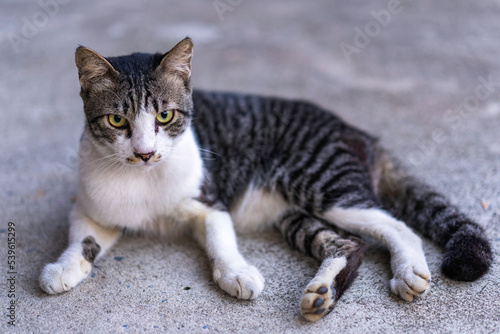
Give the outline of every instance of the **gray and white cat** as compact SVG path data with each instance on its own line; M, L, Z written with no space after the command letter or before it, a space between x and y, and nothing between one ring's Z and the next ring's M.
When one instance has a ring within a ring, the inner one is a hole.
M305 319L315 321L327 314L354 279L365 249L364 242L353 234L372 236L387 246L390 252L393 277L390 283L392 292L409 301L428 291L431 278L419 238L405 223L444 247L446 252L442 270L449 277L458 280L475 280L487 272L493 258L491 248L482 228L460 212L441 195L411 177L378 146L376 139L346 124L330 112L305 102L246 95L193 91L190 83L193 42L187 37L166 54L133 54L128 56L104 58L88 48L80 47L75 52L87 124L81 140L77 199L70 216L69 246L55 263L46 265L40 277L41 288L48 293L55 294L70 290L89 275L95 259L101 256L117 241L123 230L146 231L168 235L186 232L195 238L206 251L212 267L214 281L227 293L240 299L254 299L263 291L264 279L255 267L247 263L238 250L233 224L245 229L276 225L291 246L319 260L321 264L316 275L305 289L300 306Z

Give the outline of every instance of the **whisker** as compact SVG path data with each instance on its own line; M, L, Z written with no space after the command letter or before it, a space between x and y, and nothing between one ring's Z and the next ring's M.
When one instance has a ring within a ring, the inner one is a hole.
M222 156L221 155L213 151L207 150L209 149L198 148L198 150L213 154L218 156Z
M118 153L114 153L109 155L108 155L94 160L90 162L83 166L81 167L86 167L99 161L112 158L118 156Z
M116 164L120 164L121 162L119 158L118 157L114 157L110 159L105 161L100 165L96 168L94 172L103 172L109 169L115 165Z

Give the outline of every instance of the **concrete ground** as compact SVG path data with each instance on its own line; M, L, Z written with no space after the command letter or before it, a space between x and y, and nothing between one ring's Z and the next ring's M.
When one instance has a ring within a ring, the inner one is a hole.
M500 333L500 228L497 221L500 208L500 144L498 130L500 123L500 10L498 1L405 1L333 1L327 0L233 1L94 1L46 0L38 1L2 1L0 15L0 206L0 278L0 332L87 333L150 332L345 333ZM202 251L190 240L169 241L145 238L123 238L95 267L90 278L69 293L49 297L38 287L38 276L44 264L55 260L67 244L67 218L77 187L76 151L84 120L73 53L80 43L108 56L141 52L166 51L187 34L195 41L193 85L206 89L231 90L309 99L335 111L350 122L374 134L419 176L447 195L485 228L497 254L493 268L484 278L472 283L453 282L439 273L443 251L426 240L423 245L433 275L432 290L426 298L409 304L390 294L388 283L390 276L388 252L374 243L369 249L358 278L330 315L315 324L301 319L298 302L303 289L314 274L317 263L290 249L276 232L239 235L240 250L267 278L264 292L256 301L241 301L223 294L211 281L209 264ZM7 258L8 221L15 222L15 299L9 297ZM16 327L7 326L10 301L15 300Z

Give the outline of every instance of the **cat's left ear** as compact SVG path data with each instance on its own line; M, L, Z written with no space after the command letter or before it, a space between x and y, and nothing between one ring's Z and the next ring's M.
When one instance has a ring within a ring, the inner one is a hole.
M155 70L163 74L172 74L180 76L185 82L188 82L191 76L191 63L193 52L193 43L190 37L186 37L167 53L166 53L157 69Z

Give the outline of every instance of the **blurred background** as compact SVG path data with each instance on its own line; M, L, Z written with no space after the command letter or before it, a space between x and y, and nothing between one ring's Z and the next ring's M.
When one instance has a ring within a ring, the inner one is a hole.
M349 332L386 332L412 329L418 332L493 332L499 329L499 270L497 262L490 274L479 282L460 284L448 280L439 273L442 251L426 241L424 246L434 278L433 289L427 299L408 305L389 295L388 253L373 245L353 286L330 316L313 326L300 319L298 303L302 290L314 273L315 263L290 250L275 231L263 236L250 235L240 238L242 252L263 272L268 285L262 297L254 302L240 302L224 295L210 283L210 269L202 252L192 243L153 242L143 239L124 239L99 263L91 279L68 294L49 298L39 291L37 280L43 264L55 260L67 243L67 215L76 194L78 141L83 127L83 113L73 52L79 44L89 47L107 57L139 52L166 52L185 36L191 36L195 45L192 80L195 88L238 91L310 100L341 115L345 120L373 134L421 178L432 184L486 228L498 257L500 236L498 224L500 148L498 129L500 122L500 1L337 1L259 0L151 1L1 0L0 5L0 211L1 216L0 237L4 239L8 220L17 223L17 254L19 262L19 328L25 331L142 331L149 330L293 332L324 332L326 328ZM1 308L8 303L5 286L0 283Z

